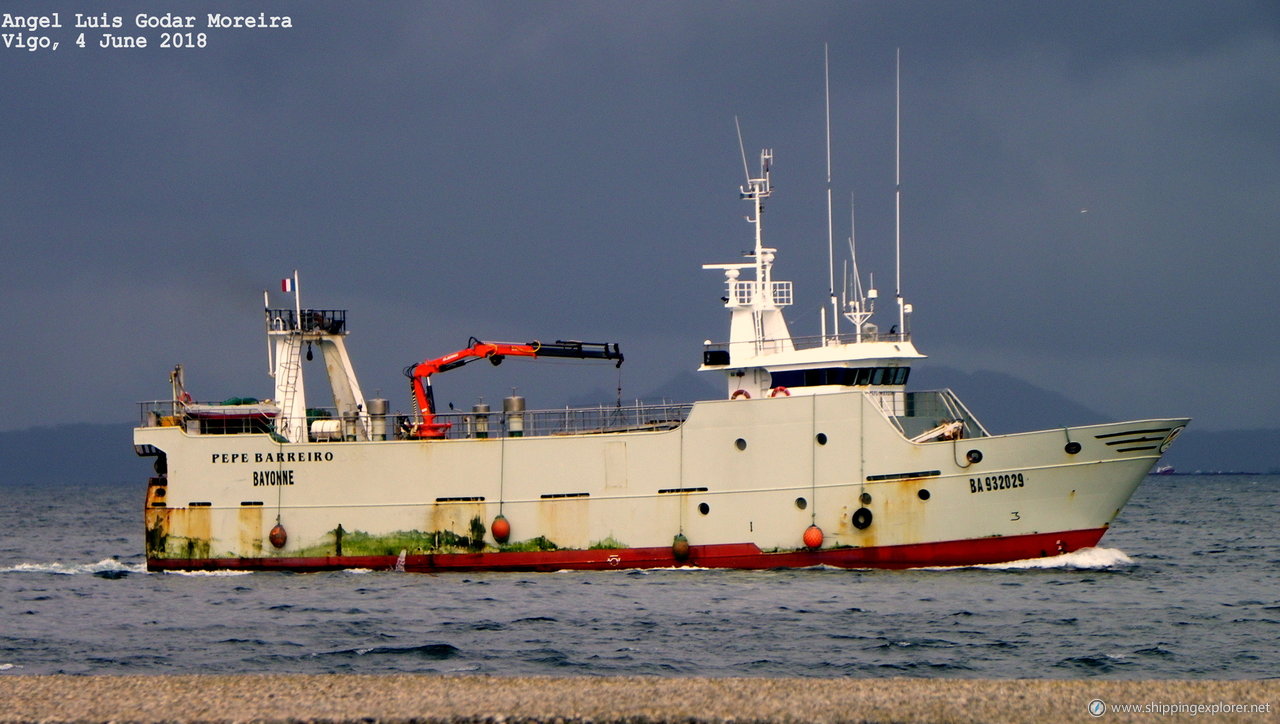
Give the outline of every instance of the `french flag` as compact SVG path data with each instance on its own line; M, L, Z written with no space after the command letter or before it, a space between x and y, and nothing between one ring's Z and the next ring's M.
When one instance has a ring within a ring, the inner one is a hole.
M290 278L286 278L281 280L281 288L282 292L287 293L291 293L294 289L294 281Z

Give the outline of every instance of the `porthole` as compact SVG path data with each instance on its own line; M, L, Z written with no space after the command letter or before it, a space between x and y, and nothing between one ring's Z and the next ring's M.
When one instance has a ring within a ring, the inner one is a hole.
M926 501L930 499L931 495L930 490L922 488L917 493L918 498L923 501Z
M818 433L815 438L818 445L825 445L828 440L826 433Z
M703 502L698 505L699 512L703 515L707 515L710 511L710 507L707 503Z
M860 502L864 505L867 505L871 503L872 499L871 495L867 492L863 492L859 498Z
M742 438L738 438L734 443L738 450L745 450L747 446L747 442Z
M805 510L808 504L806 499L803 497L799 497L795 499L795 504L797 508L801 510Z

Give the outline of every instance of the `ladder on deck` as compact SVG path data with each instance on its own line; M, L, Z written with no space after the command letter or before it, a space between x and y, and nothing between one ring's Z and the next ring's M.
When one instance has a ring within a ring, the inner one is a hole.
M276 422L276 430L283 437L292 442L305 441L306 432L305 427L305 412L300 423L302 427L302 436L298 439L293 433L295 421L291 415L292 406L297 394L297 385L301 372L301 342L300 338L296 345L290 339L285 357L282 361L280 372L284 374L280 404L280 414Z

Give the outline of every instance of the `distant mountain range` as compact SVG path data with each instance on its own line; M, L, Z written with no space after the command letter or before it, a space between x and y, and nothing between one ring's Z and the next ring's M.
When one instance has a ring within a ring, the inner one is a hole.
M75 423L0 433L0 487L11 485L112 484L132 481L141 487L151 472L150 460L136 457L132 451L132 428L130 423L108 424ZM1059 394L1042 389L1014 377L994 372L965 373L938 367L913 369L910 387L917 389L951 388L994 434L1114 421ZM1280 430L1200 431L1192 424L1171 448L1160 464L1171 465L1179 472L1280 472ZM680 401L715 398L724 394L713 376L684 372L638 398L645 402ZM596 404L617 395L613 390L588 393L568 404Z
M1058 393L1042 389L1015 377L992 371L965 372L943 367L924 366L913 368L908 388L923 390L950 388L992 434L1001 434L1112 422L1109 416L1090 409Z
M1057 393L1040 388L1017 378L991 371L968 373L942 367L913 368L910 384L914 389L934 389L946 387L952 389L992 434L1001 434L1118 421L1111 416L1092 410ZM1264 473L1280 472L1280 447L1274 444L1280 437L1280 430L1205 431L1197 429L1194 420L1185 433L1181 435L1161 461L1160 465L1172 465L1177 472L1241 472Z

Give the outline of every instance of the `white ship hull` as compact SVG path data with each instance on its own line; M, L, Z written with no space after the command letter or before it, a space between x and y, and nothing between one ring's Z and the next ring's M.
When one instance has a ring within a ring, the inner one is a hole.
M407 367L415 408L403 416L388 416L386 399L364 399L345 346L347 311L302 308L295 278L281 282L293 308L272 308L263 292L273 398L197 405L186 391L180 365L171 376L172 400L145 404L135 450L158 459L146 498L147 558L151 569L236 568L298 571L358 567L416 570L538 570L673 566L756 568L808 566L891 567L979 564L1058 554L1095 545L1187 420L1168 418L993 437L950 391L907 392L910 365L922 358L910 335L911 305L895 290L896 321L885 335L870 321L878 294L853 276L853 299L830 299L832 328L815 337L792 337L782 310L794 301L793 283L774 277L777 249L763 244L763 203L771 194L771 151L762 151L760 173L738 190L752 206L753 248L736 262L703 266L724 273L722 301L730 316L728 341L704 345L700 370L722 377L726 398L686 405L527 413L514 393L496 414L479 404L470 414L436 410L431 378L480 359L556 357L624 362L617 343L469 341L464 348ZM308 404L303 368L315 348L322 355L334 406L320 413Z
M868 393L848 393L695 403L684 423L665 430L527 437L286 443L265 434L198 435L172 425L138 428L134 440L141 454L163 454L167 471L149 487L146 515L149 566L154 569L217 568L311 570L348 567L524 570L686 565L709 567L775 567L825 564L846 567L896 567L974 564L1058 554L1095 544L1186 420L1156 420L912 444ZM501 514L512 530L505 544L494 537L493 523ZM806 546L805 531L815 524L823 533L819 546ZM282 546L272 545L270 532L279 524L287 536Z

